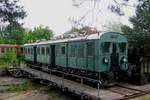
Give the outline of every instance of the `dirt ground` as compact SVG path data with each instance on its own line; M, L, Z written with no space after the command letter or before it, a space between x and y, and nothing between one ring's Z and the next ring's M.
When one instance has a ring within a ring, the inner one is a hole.
M4 77L0 77L0 100L76 100L72 95L72 97L69 95L64 94L60 91L54 88L41 85L35 85L29 86L27 90L19 91L9 91L10 86L20 84L22 84L26 79L15 78L8 76L2 76ZM150 94L148 94L137 98L133 98L129 100L150 100Z
M73 97L68 96L64 95L61 91L54 89L56 88L52 88L45 86L39 85L28 87L28 89L24 91L8 91L10 87L10 86L18 84L20 84L26 79L22 79L18 78L17 79L9 76L2 76L4 77L0 77L0 100L74 100Z

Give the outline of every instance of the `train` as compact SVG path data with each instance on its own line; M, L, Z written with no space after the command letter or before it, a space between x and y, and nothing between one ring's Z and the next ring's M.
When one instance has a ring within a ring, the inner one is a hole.
M4 54L8 51L12 51L17 53L16 54L17 56L21 56L22 54L22 50L20 45L16 45L8 44L0 44L0 58L2 58Z
M24 55L24 59L27 64L32 64L37 65L40 67L48 67L49 69L53 69L73 74L82 76L87 77L101 81L103 85L108 85L116 82L116 81L119 77L120 76L128 76L129 69L128 62L128 38L121 33L115 32L98 32L95 34L93 34L76 37L72 38L68 38L57 40L53 40L36 43L31 43L25 44L23 45Z

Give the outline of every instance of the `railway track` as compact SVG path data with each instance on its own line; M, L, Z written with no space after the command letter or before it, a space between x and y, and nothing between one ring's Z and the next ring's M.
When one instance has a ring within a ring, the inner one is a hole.
M116 85L116 86L108 88L106 89L108 90L121 95L124 97L122 98L118 98L121 99L128 99L133 98L144 95L150 93L150 90L145 91L143 90L136 89L123 86L119 85Z

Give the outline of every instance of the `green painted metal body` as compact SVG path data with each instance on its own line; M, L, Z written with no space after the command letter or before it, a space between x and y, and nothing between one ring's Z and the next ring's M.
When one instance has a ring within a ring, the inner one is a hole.
M48 45L38 45L36 49L37 53L36 52L37 56L37 62L40 63L47 64L51 64L50 60L51 61L50 55L51 49L50 50L50 45L46 44ZM42 51L42 49L43 49L43 50Z
M59 43L55 44L55 63L58 67L59 66L67 67L67 51L66 53L67 49L67 43ZM63 50L62 51L62 49L63 49Z
M114 53L118 55L118 66L115 66L122 70L126 70L127 66L127 63L123 62L122 61L123 57L127 59L127 44L124 52L121 52L120 47L120 43L127 43L128 42L126 37L122 34L117 33L113 32L108 32L99 36L99 38L94 39L80 40L74 41L62 42L50 44L40 45L36 45L38 50L38 47L45 47L45 48L49 47L50 51L49 50L49 54L41 55L40 56L37 52L37 62L43 63L50 64L52 63L51 58L51 45L55 45L55 65L58 66L84 70L98 72L109 72L111 69L112 64L112 60L111 56L114 52L114 47L116 48ZM103 44L107 42L107 43L110 43L109 50L109 52L103 52L104 46ZM33 56L31 55L25 55L25 59L27 59L33 61ZM108 60L108 64L104 63L104 58L107 58Z
M33 49L34 51L33 46L27 46L24 48L25 54L25 58L23 58L27 61L35 62L34 61L34 54Z

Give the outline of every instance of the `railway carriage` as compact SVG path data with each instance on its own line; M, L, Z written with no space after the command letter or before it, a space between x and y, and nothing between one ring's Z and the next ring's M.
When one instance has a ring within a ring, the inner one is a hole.
M36 55L36 52L34 52L35 50L34 51L34 46L27 46L24 48L24 52L25 56L24 54L24 60L31 63L36 63L36 57L37 59Z
M128 42L126 37L122 34L114 32L102 32L104 33L100 33L88 35L83 37L71 38L70 39L54 40L45 42L26 44L24 45L25 53L25 60L32 63L36 64L40 63L42 66L42 64L46 65L45 64L49 66L49 68L56 68L54 69L65 71L69 73L72 73L85 76L90 77L101 80L105 83L108 84L106 83L112 82L113 79L118 77L120 72L122 73L123 72L127 73L128 72L127 57L127 44Z
M50 64L50 54L49 56L50 50L50 46L48 45L38 45L36 48L36 52L37 50L36 55L37 59L37 63L48 64Z
M21 47L18 45L4 44L0 44L0 58L4 57L3 56L7 51L11 51L16 53L18 57L19 55L20 57L22 50L21 52Z

